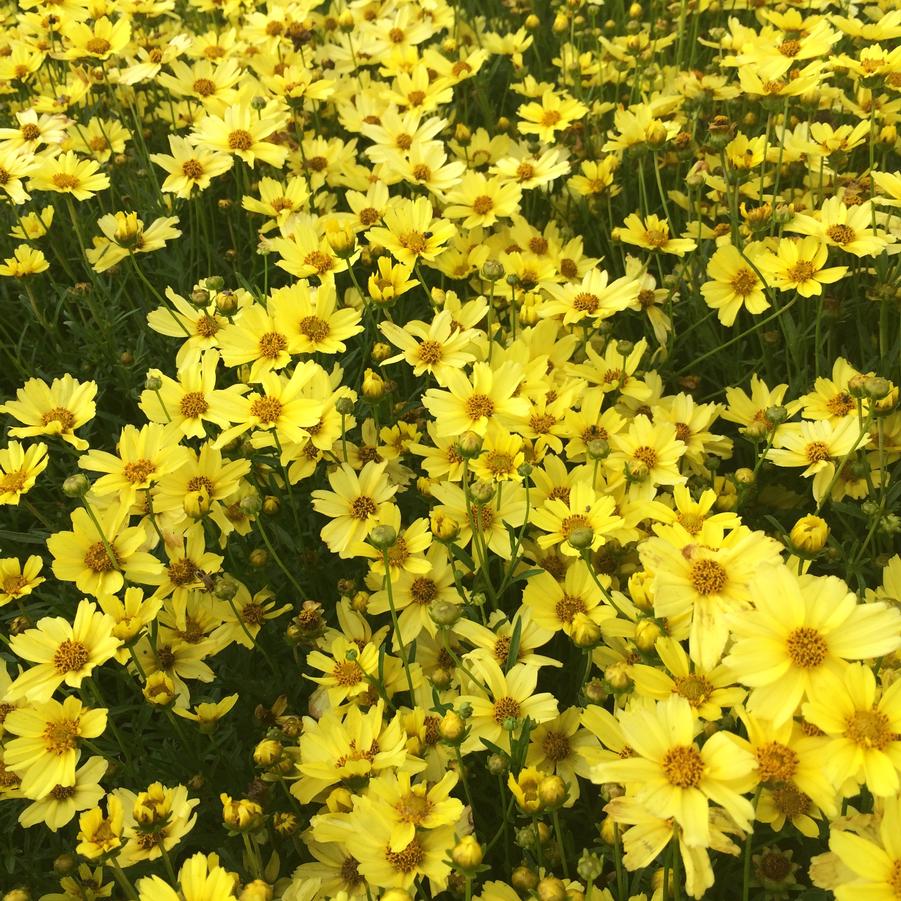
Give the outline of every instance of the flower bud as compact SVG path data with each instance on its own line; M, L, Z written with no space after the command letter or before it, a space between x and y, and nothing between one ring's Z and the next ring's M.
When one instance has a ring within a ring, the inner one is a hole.
M378 549L384 551L394 546L397 541L397 532L395 528L389 525L383 524L374 527L369 534L369 540L372 545Z
M442 627L449 627L458 622L461 616L461 610L460 605L447 601L437 599L430 602L428 610L430 617L435 624Z
M508 767L508 759L501 754L495 752L489 755L486 761L486 767L489 773L494 776L502 776L507 773Z
M63 853L54 860L53 867L54 871L57 875L64 876L74 871L78 866L78 860L72 853Z
M663 631L658 623L651 619L642 619L636 624L635 631L635 643L639 649L646 652L654 649L657 641L662 635Z
M264 498L262 502L262 512L268 516L274 516L278 514L280 510L280 501L278 497L269 495Z
M391 888L381 894L380 901L412 901L411 897L408 891L400 888Z
M430 515L430 526L433 536L440 541L447 542L452 542L459 535L460 525L452 518L436 511L432 511Z
M538 796L544 808L551 809L555 809L561 805L566 801L568 794L566 784L562 778L558 775L548 775L543 778L539 784L538 789Z
M573 618L571 625L571 636L574 643L577 647L584 648L590 648L595 646L601 641L602 633L600 625L596 622L588 615L582 612L577 612Z
M269 554L267 550L263 548L259 548L252 550L248 557L249 563L255 568L261 568L267 564L269 560Z
M393 348L389 345L383 342L378 342L373 345L370 356L374 363L379 364L383 362L391 356L393 352Z
M222 793L219 798L223 806L223 823L234 831L241 832L252 831L260 827L263 820L263 811L261 805L253 801L245 799L236 800L231 798L228 794Z
M455 445L457 450L464 459L472 459L478 456L481 452L483 444L483 440L481 436L472 431L465 431L459 438Z
M453 862L457 867L465 872L470 872L475 870L481 865L483 858L483 850L475 837L471 835L467 835L462 838L453 848L451 852L451 858Z
M230 316L236 312L238 307L237 296L231 291L227 291L221 293L217 298L216 305L217 311L224 316Z
M90 490L90 483L87 477L81 473L77 473L65 479L62 486L63 493L68 497L73 498L81 498Z
M262 880L257 879L249 883L244 887L239 896L239 901L271 901L274 893L272 886Z
M354 402L350 397L342 396L335 402L335 409L340 415L345 416L353 414L354 410Z
M604 439L597 438L589 441L586 445L586 451L589 458L593 460L605 459L610 454L610 444Z
M247 516L253 516L260 512L262 508L262 502L259 496L255 493L244 496L240 501L238 505L241 512Z
M590 548L594 541L595 535L594 530L589 526L579 526L570 533L568 540L569 545L575 549L582 550Z
M874 376L866 379L863 386L864 394L871 399L875 400L879 400L886 397L892 391L892 385L890 381L882 377Z
M512 886L519 892L523 894L534 890L538 884L539 878L537 873L525 866L519 866L513 870L510 881Z
M592 678L584 687L583 692L587 701L593 704L602 704L608 699L608 693L603 681L597 678Z
M492 282L496 282L505 277L505 269L501 261L490 259L483 264L481 272L483 278L488 281Z
M253 754L254 761L258 766L267 767L271 766L277 762L281 757L284 750L282 745L279 741L272 739L265 739L256 745Z
M775 405L766 408L764 412L764 419L769 426L773 428L785 422L789 415L787 408L781 405Z
M362 384L362 392L363 396L370 400L377 400L384 396L386 389L385 381L382 377L371 369L366 369Z
M495 485L489 481L479 480L468 486L468 492L472 501L478 504L484 505L490 502L494 496L496 491Z
M629 673L629 665L624 662L618 662L609 665L604 672L604 677L613 690L619 692L624 691L629 688L632 683L631 675Z
M340 226L327 231L326 236L330 247L337 256L342 259L347 259L353 255L356 243L356 236L353 230L345 226Z
M824 547L829 534L828 524L821 517L814 515L807 515L800 518L793 527L790 534L791 543L798 549L808 553L816 553Z
M463 718L455 710L448 710L443 716L439 724L439 734L442 739L450 744L456 744L463 738L466 728Z
M160 707L167 707L174 703L177 693L173 680L168 674L162 671L158 671L149 675L143 689L143 694L148 703Z
M158 391L162 385L162 379L157 375L148 374L145 378L144 385L145 389L152 391Z
M564 883L558 878L549 876L540 880L536 888L536 891L539 901L566 901L567 896Z

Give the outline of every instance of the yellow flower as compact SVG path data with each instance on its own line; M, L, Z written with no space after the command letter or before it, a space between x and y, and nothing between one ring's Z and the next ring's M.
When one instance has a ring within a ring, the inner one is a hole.
M283 166L288 153L287 147L276 144L268 139L288 122L289 115L276 100L268 102L264 109L254 111L248 103L236 104L225 109L222 115L208 115L199 122L188 139L203 149L233 154L254 168L257 159L276 168Z
M196 722L201 732L209 734L214 730L220 719L229 713L235 705L239 698L239 694L233 694L223 698L216 703L206 702L197 704L193 711L182 707L175 707L173 712L180 717Z
M645 414L639 414L632 421L627 430L612 436L610 442L615 451L608 457L608 466L620 473L624 469L630 477L656 485L676 485L685 482L685 477L679 473L679 462L685 452L685 444L677 438L676 427L669 423L654 423Z
M18 656L34 664L14 680L7 692L8 699L27 698L37 703L47 702L61 684L78 689L86 676L90 676L93 670L114 656L121 642L113 636L114 621L91 602L83 599L77 606L73 623L62 617L42 617L35 627L15 636L10 641L10 649Z
M178 877L179 893L157 876L151 876L140 879L136 885L140 901L191 901L227 901L236 897L235 893L238 887L236 876L219 865L219 855L196 853L184 862L179 871Z
M194 810L199 803L199 799L189 799L187 787L179 785L173 788L155 782L145 791L137 794L125 789L116 789L114 793L121 801L124 812L123 837L126 841L117 860L120 866L127 867L141 861L152 861L160 858L164 850L171 851L193 827L196 821Z
M41 379L31 378L17 391L16 400L8 401L0 407L0 411L12 416L24 425L10 429L10 434L15 437L30 437L38 435L57 435L80 451L88 447L88 442L74 435L74 431L92 419L95 413L94 397L97 391L97 384L92 381L81 383L67 373L62 378L54 379L50 386Z
M127 213L122 211L103 216L97 221L103 236L93 238L93 248L86 251L88 261L96 272L104 272L131 254L152 252L165 246L166 242L181 235L181 231L174 227L178 222L178 217L162 217L155 220L146 228L135 212Z
M42 558L36 555L30 555L24 564L17 558L0 558L0 607L27 596L39 585L46 580L39 575L43 565Z
M160 564L152 555L142 550L147 536L141 527L126 527L127 508L113 502L107 509L96 513L99 528L84 508L79 508L71 514L72 531L57 532L47 539L47 548L54 557L53 572L58 579L75 583L79 590L96 597L105 594L115 594L122 588L125 579L143 584L153 584L160 570Z
M394 208L387 210L384 215L384 227L372 227L367 234L370 242L385 247L398 262L411 267L420 261L431 262L443 251L446 244L456 233L453 225L444 219L434 217L432 205L427 199L419 197L414 201L405 199Z
M698 728L689 701L678 695L671 695L668 699L622 712L618 718L624 737L635 755L627 759L602 762L596 765L594 781L626 783L627 794L645 806L650 814L665 819L671 818L681 827L684 843L690 847L709 847L711 840L708 803L712 801L726 810L740 828L750 829L754 813L750 801L742 795L753 786L753 757L735 745L721 731L709 737L700 750L694 740Z
M212 180L228 171L233 166L233 158L228 154L195 146L185 138L174 135L168 135L171 155L156 153L150 155L150 159L166 171L167 176L161 187L161 191L174 194L182 198L188 198L195 190L202 191L209 187Z
M757 261L761 250L750 244L740 251L730 243L717 249L707 264L707 275L712 279L701 286L701 291L708 306L716 311L720 322L731 327L742 307L755 316L770 307L765 292L766 286L750 263L759 268Z
M75 771L73 784L57 784L47 793L38 798L19 814L19 823L26 828L42 823L54 833L70 822L78 811L92 808L101 800L105 793L98 783L108 768L108 762L100 757L91 757Z
M38 477L46 468L48 463L47 446L41 442L24 448L18 441L11 441L7 447L0 449L0 505L18 505L20 498L33 487Z
M540 535L537 540L539 547L546 548L558 545L561 553L568 556L580 556L584 550L596 550L608 540L609 535L624 526L622 518L616 514L616 506L613 497L595 492L588 481L578 481L572 485L566 499L555 497L546 500L540 508L533 510L530 518L532 523L545 534Z
M585 105L564 93L559 95L552 90L542 94L541 102L531 102L521 105L518 111L519 119L518 130L523 135L534 134L541 143L553 144L557 132L565 130L574 122L582 118L589 112Z
M306 205L309 199L309 192L306 181L300 177L291 178L285 184L268 177L263 177L259 184L259 199L250 195L242 196L242 208L250 212L266 216L268 221L258 230L263 234L277 227L283 226L292 215Z
M62 703L49 699L43 702L12 710L7 716L4 725L5 731L15 737L7 741L4 754L4 763L22 778L20 789L26 797L35 800L45 797L58 785L65 787L74 786L76 779L76 767L80 753L79 746L81 740L95 738L104 732L107 722L107 710L84 708L79 699L70 695Z
M735 674L736 680L752 689L747 705L749 710L780 724L793 717L802 701L822 698L828 674L841 677L847 660L871 659L891 653L901 645L901 613L881 603L861 604L842 580L832 576L796 576L784 565L761 567L749 587L754 609L734 614L730 619L734 643L724 662Z
M20 245L13 251L13 256L5 259L0 267L0 276L19 278L43 272L49 268L49 264L41 250L32 248L27 245Z
M514 182L502 182L496 177L490 178L478 172L469 171L456 181L456 185L446 193L447 206L444 212L449 219L463 219L462 228L490 227L495 224L499 218L510 218L518 212L522 192L520 187Z
M890 236L873 229L874 215L871 201L848 207L837 195L825 200L819 210L812 215L801 214L794 217L786 226L787 230L814 237L827 245L839 248L858 257L879 256L890 242Z
M99 806L91 809L79 817L78 845L75 850L78 854L89 859L97 859L121 847L123 824L123 810L121 800L114 794L107 794L106 799L107 814L105 815Z
M651 251L657 251L681 256L697 248L696 242L691 239L677 239L671 237L668 222L652 214L643 219L638 214L634 213L626 217L623 227L614 229L613 236L622 242L638 246Z
M56 157L48 157L31 176L30 187L36 190L70 194L79 201L88 199L98 192L108 188L110 183L108 176L99 172L100 166L95 160L80 160L73 151L68 151Z
M593 268L583 278L580 284L550 285L546 289L552 299L543 303L538 313L543 317L562 316L564 325L574 325L588 320L595 323L608 318L632 305L638 299L640 288L639 280L626 276L608 282L609 276L607 272Z
M80 21L72 21L62 30L66 41L64 57L68 59L76 59L89 58L103 60L120 53L129 42L131 35L130 17L123 15L114 22L104 15L94 20L91 25Z
M898 896L898 883L901 870L901 800L896 796L885 800L877 842L843 829L831 828L828 847L856 877L832 888L837 901L859 901L862 897L872 901L894 901Z
M878 699L876 676L868 666L853 664L846 666L841 675L830 673L823 678L822 694L813 695L802 707L804 718L829 736L827 768L838 786L850 780L859 785L865 784L870 792L877 797L897 796L899 789L899 772L901 768L901 682L895 682L884 689Z
M362 544L375 525L390 524L394 506L392 500L397 488L390 484L385 472L387 464L370 461L363 468L358 476L348 464L344 464L329 474L328 478L332 491L318 490L312 492L313 509L331 519L321 530L322 537L332 551L342 557L352 557L360 553Z
M317 353L332 354L343 353L346 349L346 340L362 332L361 311L347 307L338 309L336 292L333 284L325 282L314 288L301 280L292 285L274 290L267 304L277 328L287 337L289 354L310 354Z

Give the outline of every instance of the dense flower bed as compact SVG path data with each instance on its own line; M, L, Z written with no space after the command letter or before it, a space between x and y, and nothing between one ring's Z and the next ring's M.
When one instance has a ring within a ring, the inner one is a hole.
M0 505L0 885L6 901L270 901L474 898L484 901L630 901L673 898L895 900L901 898L901 558L899 554L901 297L899 270L901 10L895 0L864 6L829 2L426 0L23 0L5 3L0 50L0 258Z

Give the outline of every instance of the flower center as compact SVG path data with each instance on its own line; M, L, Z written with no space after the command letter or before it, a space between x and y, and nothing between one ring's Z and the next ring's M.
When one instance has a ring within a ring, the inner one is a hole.
M50 792L50 796L57 801L64 801L74 796L76 792L76 786L64 786L57 784Z
M779 52L786 57L793 58L798 54L801 48L801 43L797 40L785 40L779 47Z
M650 229L645 232L644 238L647 244L653 248L660 248L667 244L669 237L668 229Z
M13 472L5 473L0 477L0 491L11 493L21 492L27 480L27 471L23 470Z
M474 421L485 417L489 417L493 415L495 408L495 403L486 395L477 393L472 395L465 401L464 408L467 416Z
M419 181L427 181L431 179L432 173L430 167L424 164L419 164L413 167L412 173L415 179Z
M811 279L817 270L812 262L808 261L799 261L785 271L790 281L798 283L803 283Z
M826 406L830 413L835 416L846 416L854 407L854 401L848 393L844 392L840 392L831 398L826 402Z
M90 54L101 55L108 53L111 48L111 43L104 38L98 37L93 37L85 43L85 48Z
M66 639L58 646L53 659L54 667L59 675L80 671L88 662L90 658L89 651L82 642L71 639Z
M199 180L204 174L204 169L201 163L195 159L184 160L181 166L182 172L184 176L191 180Z
M638 446L632 453L633 458L646 466L649 470L654 468L659 463L659 457L657 452L654 448L647 446Z
M282 404L278 399L267 395L263 395L254 399L250 406L250 414L258 419L261 424L271 425L278 421L282 412Z
M795 666L805 669L812 669L820 666L828 655L828 646L823 636L815 629L806 626L793 629L786 638L786 648L788 655Z
M830 226L826 231L826 235L837 244L843 246L848 244L855 240L856 235L854 230L850 227L843 224Z
M101 540L90 545L86 551L83 560L84 564L91 570L96 573L103 573L119 568L119 562L113 549L112 560L105 546Z
M77 741L79 734L79 721L75 719L67 719L56 722L48 723L43 733L43 737L46 747L50 752L59 756L77 747Z
M168 579L176 586L182 586L194 582L196 579L198 569L195 563L189 559L185 558L172 561L167 568Z
M888 716L877 710L859 710L846 720L846 735L854 742L863 747L882 751L891 743L898 740L899 736L891 730Z
M75 422L75 417L73 413L67 409L62 407L55 407L42 414L41 420L43 425L48 425L52 422L59 422L62 431L66 431L72 428Z
M425 795L420 795L414 791L402 797L395 805L394 808L402 822L411 823L415 825L421 824L431 812L433 805Z
M247 130L241 129L236 129L229 134L227 140L228 147L232 150L241 151L247 151L253 146L254 142L253 136Z
M262 335L259 340L259 352L261 357L272 359L276 359L287 347L287 338L282 334L275 332L269 332Z
M755 752L761 782L776 782L780 783L789 782L796 772L799 764L799 758L796 752L784 744L777 742L768 742L759 746Z
M506 719L511 718L517 719L520 717L521 709L519 702L510 697L503 697L496 700L494 704L494 720L498 725L502 725Z
M333 258L329 255L319 250L315 250L307 254L303 261L305 265L313 267L317 273L322 274L331 270L334 266Z
M333 677L339 686L348 687L359 684L364 679L364 672L361 666L354 660L345 660L337 662L332 672Z
M746 297L752 293L757 287L758 283L758 279L755 273L750 269L743 267L738 270L732 278L730 283L735 293L742 297Z
M398 852L391 851L390 846L386 848L385 859L394 870L401 873L410 873L417 869L425 859L425 851L418 838L414 838L405 848Z
M351 505L350 516L355 519L364 521L377 513L377 506L375 502L371 497L363 495L354 499Z
M216 86L215 82L207 78L200 78L195 80L192 87L195 93L202 97L208 97L212 95L216 92Z
M473 202L472 207L474 212L479 215L486 215L493 209L494 203L491 197L487 195L479 195Z
M443 357L443 349L440 343L431 339L425 339L420 344L418 348L417 354L422 363L429 365L433 365L441 361Z
M728 579L726 571L722 565L715 560L705 559L700 559L692 562L689 573L689 580L696 591L700 594L706 596L722 591L726 584Z
M583 600L579 597L564 594L562 598L555 603L555 615L562 623L571 624L576 614L586 612L586 606Z
M300 332L314 344L324 341L330 335L330 326L326 321L316 316L306 316L301 319L298 326Z
M825 442L815 441L807 444L805 448L805 455L810 463L816 463L829 460L831 456L829 447Z
M710 698L714 688L713 684L705 676L694 673L688 676L674 677L674 685L676 693L688 700L692 707L698 708Z
M662 763L664 774L671 785L681 788L695 788L700 782L705 768L699 750L693 746L674 746L665 753Z
M542 744L542 749L546 757L554 763L556 763L568 757L571 751L569 740L565 734L553 731L548 731L545 735Z
M182 416L186 418L196 418L207 412L209 405L202 392L188 392L182 398L179 405L179 409Z
M186 487L188 492L193 492L203 490L212 495L215 490L215 486L211 479L201 475L192 477L188 482Z
M419 255L425 252L427 248L427 241L424 235L417 231L409 231L400 236L399 241L403 247L415 255Z
M14 596L19 594L23 588L28 586L28 580L22 575L17 574L5 577L2 583L3 592L8 595Z
M221 326L219 322L215 318L205 314L197 320L195 328L198 334L203 337L211 337L217 333Z
M151 474L156 470L156 465L151 461L145 458L127 463L124 467L123 472L125 479L132 484L138 484L146 481Z
M798 789L793 783L788 783L772 791L772 797L774 805L788 820L799 816L807 814L811 807L811 801L809 797Z
M563 118L560 112L556 110L547 110L543 112L540 121L541 126L552 127L558 123Z
M438 595L438 589L436 583L428 577L420 576L415 579L411 585L410 592L414 602L420 605L424 605L430 603Z

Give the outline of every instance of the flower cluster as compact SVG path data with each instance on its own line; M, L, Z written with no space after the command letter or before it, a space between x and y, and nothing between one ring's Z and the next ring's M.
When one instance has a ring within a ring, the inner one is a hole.
M10 901L271 901L684 899L901 898L901 454L899 270L901 16L896 4L653 2L473 0L27 0L5 4L0 51L0 201L9 256L1 264L0 477L0 819Z

